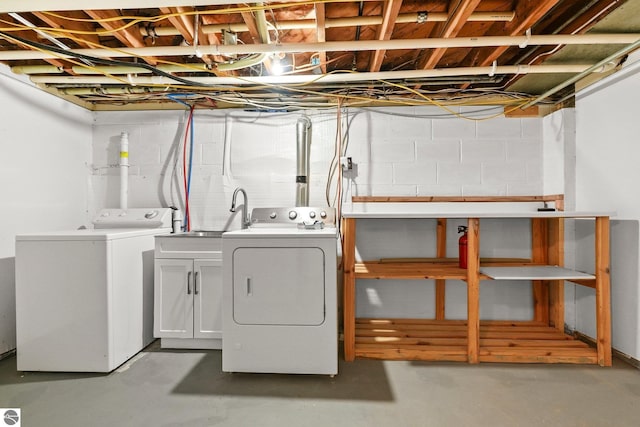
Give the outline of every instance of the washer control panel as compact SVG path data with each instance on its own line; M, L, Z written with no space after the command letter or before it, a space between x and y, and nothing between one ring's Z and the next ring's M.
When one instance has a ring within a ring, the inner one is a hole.
M119 209L103 209L98 213L93 221L94 227L99 229L112 228L162 228L171 227L172 210L169 208L139 208Z
M326 226L335 226L335 209L330 207L319 208L315 207L292 207L288 208L254 208L251 215L251 224L271 224L310 225L322 223Z

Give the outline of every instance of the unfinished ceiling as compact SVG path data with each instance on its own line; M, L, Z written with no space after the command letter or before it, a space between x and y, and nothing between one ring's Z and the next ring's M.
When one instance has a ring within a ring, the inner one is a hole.
M277 1L238 4L223 0L104 0L82 1L7 0L0 3L0 60L18 74L24 74L43 89L91 109L176 108L179 102L206 108L240 107L273 110L332 107L339 105L503 105L508 112L533 106L570 102L576 84L613 72L638 45L640 34L640 0L429 0L345 1L335 0Z

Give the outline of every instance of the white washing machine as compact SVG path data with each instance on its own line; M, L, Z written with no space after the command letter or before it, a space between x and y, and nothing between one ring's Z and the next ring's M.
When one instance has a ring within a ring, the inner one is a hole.
M223 233L223 355L222 370L228 372L241 372L336 375L338 368L337 294L336 266L337 242L334 210L329 208L296 207L288 209L274 209L258 208L253 210L251 228Z
M16 236L16 299L17 333L17 370L24 371L109 372L133 356L153 340L153 287L154 235L171 233L171 208L153 209L108 209L101 211L94 221L95 229L86 229L22 235Z

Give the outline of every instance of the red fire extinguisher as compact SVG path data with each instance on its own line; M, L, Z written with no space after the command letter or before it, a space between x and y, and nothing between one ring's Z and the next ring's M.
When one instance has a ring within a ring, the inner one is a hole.
M467 250L468 238L467 233L468 227L464 226L458 226L458 233L464 233L459 239L459 267L463 269L467 269Z

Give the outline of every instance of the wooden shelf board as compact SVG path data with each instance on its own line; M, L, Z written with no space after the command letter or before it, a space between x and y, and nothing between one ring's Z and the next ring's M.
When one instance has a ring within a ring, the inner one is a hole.
M451 279L466 280L467 276L467 270L458 268L457 263L421 263L409 262L391 263L387 262L383 263L377 261L369 262L355 263L355 277L362 279L391 279L395 278L412 279ZM486 275L480 278L487 279Z
M355 357L394 360L467 361L467 328L465 320L397 319L382 319L360 318L356 320ZM597 351L585 343L539 322L533 321L482 321L480 327L480 341L479 358L480 362L551 363L570 363L597 364Z

